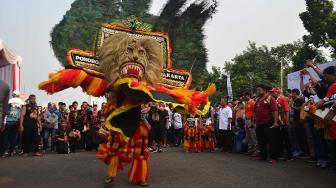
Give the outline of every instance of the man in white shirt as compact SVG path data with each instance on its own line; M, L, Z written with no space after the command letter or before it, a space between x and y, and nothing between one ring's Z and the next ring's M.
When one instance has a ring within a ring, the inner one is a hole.
M167 119L166 120L166 127L165 125L166 131L166 135L164 139L164 143L165 147L168 147L168 143L172 143L174 142L173 135L172 121L172 106L171 104L167 105L167 103L164 109L167 111L168 115Z
M219 114L219 135L222 148L223 153L224 152L229 151L229 153L232 149L232 143L233 141L231 129L232 115L232 109L227 105L227 101L226 99L222 99L221 102L221 106L220 106L218 114Z
M182 139L182 130L183 126L182 117L180 113L178 113L174 108L174 112L172 114L172 125L174 129L174 137L176 138L175 145L177 147L179 147L181 143Z

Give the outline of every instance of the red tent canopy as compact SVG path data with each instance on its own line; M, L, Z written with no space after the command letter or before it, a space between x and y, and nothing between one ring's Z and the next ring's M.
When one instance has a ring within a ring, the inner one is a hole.
M22 58L21 57L17 55L4 44L3 40L0 39L0 80L3 80L8 83L8 84L11 88L11 91L18 90L20 90L20 68L22 60Z

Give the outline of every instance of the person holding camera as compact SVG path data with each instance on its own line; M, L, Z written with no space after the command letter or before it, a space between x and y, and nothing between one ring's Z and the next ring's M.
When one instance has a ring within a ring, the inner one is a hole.
M48 102L48 107L46 111L44 112L43 117L44 121L43 126L43 151L46 152L46 151L49 147L49 137L51 137L51 151L55 151L55 137L56 131L58 128L58 120L59 118L55 104L49 103Z
M61 126L58 129L56 133L56 149L57 153L62 154L69 154L70 152L69 135L67 129L67 124L66 120L63 120L63 118L59 124Z

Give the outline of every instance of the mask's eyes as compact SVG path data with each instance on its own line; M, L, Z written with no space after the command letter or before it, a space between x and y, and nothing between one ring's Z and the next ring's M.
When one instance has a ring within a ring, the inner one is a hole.
M127 49L128 54L129 53L133 53L133 48L129 47Z
M140 50L138 51L139 55L144 55L145 51L144 53L144 50Z

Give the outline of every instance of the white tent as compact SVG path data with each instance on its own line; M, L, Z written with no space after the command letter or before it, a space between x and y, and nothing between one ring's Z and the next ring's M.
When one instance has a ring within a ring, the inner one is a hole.
M15 53L6 46L1 38L0 39L0 80L3 80L8 83L11 88L11 91L16 90L20 90L20 68L22 61L22 60L21 56L16 55Z

